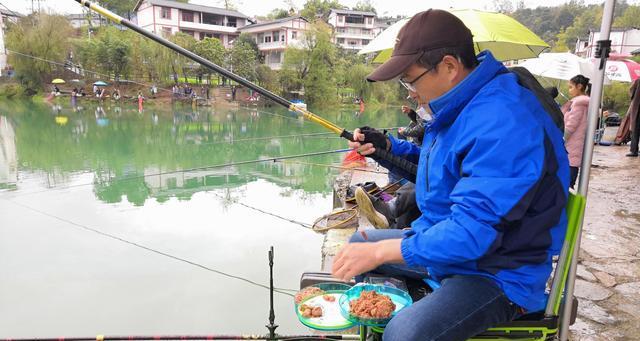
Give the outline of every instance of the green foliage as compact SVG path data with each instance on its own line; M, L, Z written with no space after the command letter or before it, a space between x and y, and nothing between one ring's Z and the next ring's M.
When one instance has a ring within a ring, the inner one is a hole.
M337 103L337 89L333 69L336 63L337 51L336 45L331 42L331 28L323 21L318 20L311 24L309 30L305 35L305 44L308 51L308 71L303 80L303 84L305 89L305 96L309 105L331 105Z
M359 0L353 8L353 10L360 11L377 13L375 7L372 5L371 0Z
M194 49L194 53L212 62L217 65L222 65L224 61L225 53L225 49L223 45L219 39L215 38L206 38L202 40L195 43ZM200 65L198 73L201 74L210 74L212 71L207 68Z
M102 6L120 15L129 17L135 6L138 0L101 0L100 3Z
M244 42L235 42L229 53L229 65L234 73L253 82L256 78L255 66L257 62L255 52L251 46Z
M304 17L311 22L317 18L321 18L325 20L329 17L330 9L346 9L346 6L342 5L338 0L307 0L304 5L300 13Z
M257 60L259 56L259 51L258 46L256 41L252 36L252 35L246 32L243 32L235 39L234 44L237 43L244 43L250 46L254 51L256 58Z
M15 97L22 96L24 93L24 88L18 84L12 83L9 83L5 84L1 84L0 87L0 98L6 98L10 99Z
M614 26L617 27L629 28L633 27L636 28L640 28L640 6L629 6L623 13L621 16L616 18L614 22Z
M279 92L278 76L276 72L266 65L261 64L256 67L256 76L258 85L259 85L268 90L274 92Z
M268 21L269 20L273 20L282 19L290 16L290 15L289 11L279 8L275 8L277 9L273 9L267 16Z
M72 32L72 28L64 16L41 14L20 18L17 24L8 24L5 40L6 49L48 60L64 60L70 48L70 43L68 39ZM41 89L41 85L48 82L50 77L56 72L61 73L63 69L42 60L38 60L14 54L9 54L9 63L14 66L17 78L26 88Z
M613 83L604 87L603 102L603 110L611 110L618 113L622 114L626 113L627 108L630 102L630 96L629 91L630 83L612 82Z

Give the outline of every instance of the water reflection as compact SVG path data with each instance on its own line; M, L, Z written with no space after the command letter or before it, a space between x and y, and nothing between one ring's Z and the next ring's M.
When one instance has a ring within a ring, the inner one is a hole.
M263 333L267 315L268 296L266 290L163 257L90 231L95 230L260 283L268 281L266 250L273 244L276 248L276 286L295 289L301 272L319 269L322 236L276 216L307 223L331 210L331 183L336 171L327 167L288 162L240 162L344 148L345 142L284 110L206 108L147 106L141 115L133 103L117 105L106 102L101 106L79 101L75 107L4 101L0 103L0 184L0 236L0 285L0 337L45 337L55 335L177 333ZM304 332L293 313L290 296L275 296L277 321L283 333ZM342 126L352 128L365 124L349 110L322 115ZM394 126L403 115L383 112L364 118L381 126ZM343 155L327 154L299 160L320 164L335 164ZM67 124L58 124L55 117L67 117ZM253 206L274 215L260 213L249 208Z
M17 165L17 155L15 131L13 125L6 116L0 116L0 189L15 189L18 180Z

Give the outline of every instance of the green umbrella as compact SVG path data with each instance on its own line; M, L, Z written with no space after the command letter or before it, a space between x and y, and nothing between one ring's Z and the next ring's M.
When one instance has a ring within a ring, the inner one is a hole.
M503 61L508 60L535 58L543 51L549 48L548 44L526 27L514 19L504 14L474 10L451 10L450 12L462 20L472 33L476 51L490 50L496 59ZM391 57L397 34L409 19L402 19L388 28L361 50L358 54L364 54L381 51L373 61L375 63L383 63Z

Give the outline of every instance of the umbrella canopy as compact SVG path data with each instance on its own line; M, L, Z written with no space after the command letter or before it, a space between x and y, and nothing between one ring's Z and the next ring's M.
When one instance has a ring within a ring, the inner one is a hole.
M51 81L53 82L50 83L55 84L65 84L65 81L62 79L58 78Z
M535 58L543 51L549 48L548 44L523 25L514 19L504 14L474 10L454 10L449 11L461 20L472 31L476 52L489 49L496 59L503 61L508 60ZM403 19L392 25L370 42L359 54L364 54L381 51L379 55L374 59L373 63L382 63L390 58L397 34L409 19Z
M542 53L539 57L527 60L517 65L523 67L530 71L532 74L544 77L564 80L568 80L577 75L581 74L588 78L595 78L596 65L588 60L567 52L565 53ZM611 83L609 79L605 77L605 84Z
M71 80L70 81L70 82L77 83L84 83L84 81L79 79L73 79Z
M631 60L607 60L605 68L605 76L612 80L624 82L632 82L640 77L640 64L637 63Z
M97 81L93 83L93 85L100 86L107 86L108 84L106 82L102 81Z

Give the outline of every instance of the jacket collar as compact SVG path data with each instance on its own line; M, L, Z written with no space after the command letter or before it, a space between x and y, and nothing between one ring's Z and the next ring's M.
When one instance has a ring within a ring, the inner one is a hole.
M452 124L460 113L471 99L490 81L498 74L506 72L506 68L498 61L493 56L487 49L477 56L480 63L469 75L454 87L444 94L430 102L429 106L433 114L433 118L426 127L426 129L438 131L441 128Z

